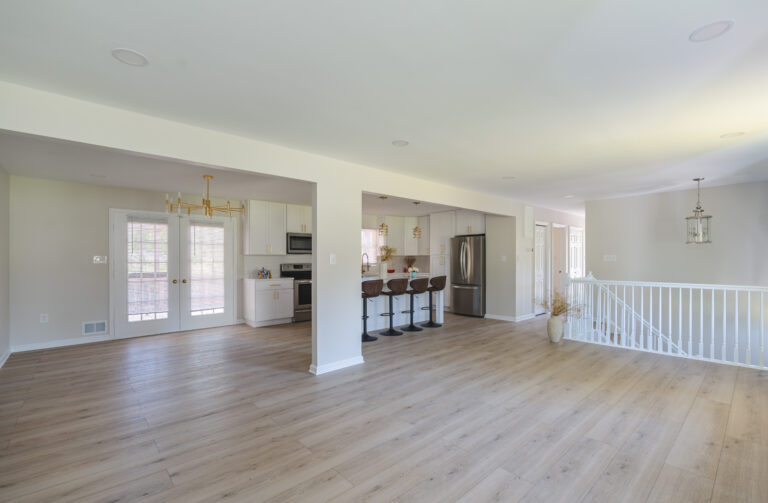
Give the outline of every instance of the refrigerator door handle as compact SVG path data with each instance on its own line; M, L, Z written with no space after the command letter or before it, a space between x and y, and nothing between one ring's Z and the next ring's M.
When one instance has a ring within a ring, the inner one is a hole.
M452 288L461 289L477 289L480 287L478 286L473 286L455 285L456 284L452 285L451 284Z
M466 281L466 259L465 255L466 247L466 243L462 240L460 247L459 257L460 261L460 269L462 276L462 281Z

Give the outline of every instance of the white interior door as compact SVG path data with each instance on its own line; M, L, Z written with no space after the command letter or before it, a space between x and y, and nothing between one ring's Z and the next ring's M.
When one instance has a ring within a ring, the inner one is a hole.
M165 213L110 210L111 233L110 245L111 253L110 299L113 334L115 338L133 337L231 324L236 320L234 287L235 277L235 238L233 221L227 218L208 218Z
M546 226L536 224L535 229L534 258L534 302L535 304L534 311L536 315L545 313L544 304L546 297L546 275L548 263L546 249Z
M190 217L182 216L180 228L180 325L180 330L186 330L227 325L234 321L234 227L231 219L213 219L202 217Z

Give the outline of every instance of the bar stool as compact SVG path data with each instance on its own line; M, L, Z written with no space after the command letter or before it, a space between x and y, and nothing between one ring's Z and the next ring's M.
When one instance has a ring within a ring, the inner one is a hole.
M378 338L367 333L367 320L369 317L367 313L367 299L378 297L383 289L383 280L379 279L377 280L363 281L362 284L363 319L363 325L362 342L368 342L377 340Z
M419 279L415 279L410 282L410 288L406 293L410 295L410 310L402 311L404 313L410 313L410 325L402 330L404 331L415 332L424 330L414 324L414 295L423 293L427 291L429 284L429 278L421 278Z
M400 279L393 279L388 281L387 284L388 291L383 291L382 294L389 297L389 312L385 313L381 313L381 316L389 316L389 329L383 332L380 332L380 335L387 336L397 336L402 335L402 332L394 329L393 326L393 319L395 315L393 304L393 297L402 295L406 292L408 285L408 278L402 278Z
M442 325L433 321L433 292L437 292L442 291L445 287L447 279L446 276L438 276L431 278L429 287L427 290L429 293L429 306L421 309L429 309L429 321L420 325L423 327L432 328L441 327Z

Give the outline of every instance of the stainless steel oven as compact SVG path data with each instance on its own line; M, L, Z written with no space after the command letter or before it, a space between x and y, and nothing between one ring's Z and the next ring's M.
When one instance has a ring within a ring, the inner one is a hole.
M303 264L281 264L280 269L280 276L294 278L294 320L295 322L312 320L312 293L311 264L305 263Z
M286 233L287 245L287 254L312 254L312 234L308 233Z

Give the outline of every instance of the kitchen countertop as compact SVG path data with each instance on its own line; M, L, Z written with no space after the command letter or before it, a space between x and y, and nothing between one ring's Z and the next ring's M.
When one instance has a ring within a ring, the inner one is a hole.
M384 279L385 282L390 279L409 278L411 277L410 273L389 273L385 278L378 274L366 275L361 276L361 281L367 281L371 280ZM430 273L416 273L416 278L431 278Z

